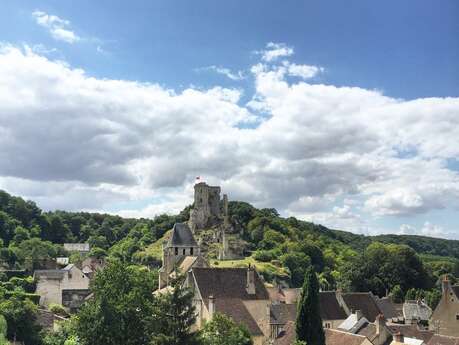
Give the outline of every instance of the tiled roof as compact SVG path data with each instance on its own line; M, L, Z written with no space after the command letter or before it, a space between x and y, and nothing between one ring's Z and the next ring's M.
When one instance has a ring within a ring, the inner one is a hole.
M420 339L427 343L432 337L434 333L432 331L419 329L417 325L395 324L387 324L389 331L393 334L395 334L399 332L402 334L407 337L412 338Z
M256 322L248 311L244 304L242 300L238 298L215 298L215 311L226 315L231 317L236 323L245 325L249 331L252 336L264 335L263 334Z
M352 312L359 310L361 310L363 314L370 322L374 322L377 316L382 313L375 300L373 296L369 293L343 293L342 297L345 303Z
M325 329L326 345L360 345L368 339L365 336L353 334L332 329Z
M338 303L335 292L319 292L319 300L321 316L322 320L343 320L347 318L346 314L342 307Z
M175 223L172 232L168 242L168 247L181 246L197 247L197 244L191 231L191 230L186 223Z
M434 335L429 341L427 344L428 345L459 345L459 338L440 335Z
M246 290L247 274L247 268L204 268L196 267L192 269L197 285L203 299L208 299L210 295L213 295L217 300L223 298L239 298L243 300L257 300L264 299L268 300L269 296L266 288L256 272L255 273L255 294L248 294Z
M279 304L273 304L270 309L271 311L271 323L274 324L286 325L289 322L294 322L296 319L297 312L297 308L296 304L286 304L283 303Z
M376 301L382 313L385 317L386 319L399 318L403 317L403 310L402 312L403 305L401 304L397 304L392 301L390 297L384 297L382 298L377 298Z
M294 322L288 322L284 328L284 329L278 336L274 341L274 345L291 345L295 341L296 335L295 326Z
M300 295L302 289L298 288L287 288L273 287L269 287L267 288L270 298L271 301L289 304L296 304Z
M403 312L405 319L412 320L422 320L427 321L429 320L431 315L432 315L432 310L425 303L418 301L406 301L403 305Z

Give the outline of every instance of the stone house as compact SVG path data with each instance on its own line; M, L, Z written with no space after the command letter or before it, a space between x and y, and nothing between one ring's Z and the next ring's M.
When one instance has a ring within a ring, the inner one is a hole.
M44 270L36 270L34 273L34 279L36 279L37 283L36 293L40 295L40 305L47 306L51 303L63 304L63 295L66 290L89 290L89 277L84 274L79 268L72 264L68 264L64 269Z
M390 330L386 325L386 321L385 317L381 314L377 316L374 323L369 322L363 315L363 313L359 310L355 311L357 312L350 314L347 319L338 327L338 329L346 332L363 336L370 340L372 344L377 345L385 345L389 344L392 340L392 334Z
M442 298L432 314L429 325L435 333L448 336L459 337L459 285L453 286L446 275L442 281Z
M90 247L89 243L64 243L64 249L69 252L77 252L84 255L84 254L88 254L90 251Z
M432 314L431 308L424 302L420 300L407 300L403 305L403 313L405 324L423 324L427 325Z
M215 313L219 313L224 314L232 318L235 322L243 324L248 328L255 345L261 345L265 343L270 336L270 306L269 295L263 282L254 268L212 268L194 267L188 272L185 285L190 288L194 292L193 305L195 306L197 315L196 328L201 328L205 322L211 320Z

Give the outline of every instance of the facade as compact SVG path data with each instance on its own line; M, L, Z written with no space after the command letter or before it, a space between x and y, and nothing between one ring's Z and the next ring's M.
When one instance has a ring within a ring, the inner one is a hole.
M197 312L196 328L201 328L205 322L211 320L215 313L222 313L232 318L235 322L244 324L248 328L255 345L262 345L269 339L271 330L270 325L270 306L269 295L264 284L253 267L244 268L203 268L195 267L190 270L187 275L186 284L194 293L193 303Z
M64 243L64 249L69 252L77 252L82 254L86 254L90 252L90 247L89 243Z
M40 295L40 305L47 306L52 303L63 304L63 292L66 290L89 290L89 277L85 275L82 271L73 264L69 264L64 269L48 270L36 270L34 273L34 277L37 281L36 293Z
M431 329L437 334L455 337L459 337L459 285L452 286L446 275L442 282L442 297L439 303L433 313L429 324Z

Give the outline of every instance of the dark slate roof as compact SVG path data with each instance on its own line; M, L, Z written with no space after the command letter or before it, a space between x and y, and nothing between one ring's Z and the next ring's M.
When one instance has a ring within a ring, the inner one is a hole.
M339 304L336 298L335 292L319 292L319 300L321 316L322 320L346 320L347 316L343 308Z
M296 304L288 304L280 303L282 304L277 304L271 305L270 309L271 313L271 323L274 324L284 325L288 323L289 322L294 322L296 319L297 312L297 308Z
M403 312L402 310L403 304L398 304L394 303L390 297L384 297L376 300L379 307L382 313L385 317L387 319L398 318L402 318L403 316Z
M182 246L195 247L197 246L197 244L191 231L191 230L186 223L175 223L172 232L168 242L168 247Z
M239 298L243 300L257 300L264 299L268 300L269 296L266 288L257 273L255 271L255 294L249 295L246 290L247 274L247 268L206 268L194 267L192 271L202 298L206 300L212 294L216 299L223 298Z
M215 308L216 312L224 314L231 317L236 323L245 325L249 331L252 336L258 336L263 334L256 322L247 309L244 304L242 300L238 298L231 299L219 298L221 299L215 298Z
M362 312L364 317L370 322L374 322L377 316L382 313L375 300L373 296L369 293L343 293L342 297L345 303L352 312L359 310L363 311Z

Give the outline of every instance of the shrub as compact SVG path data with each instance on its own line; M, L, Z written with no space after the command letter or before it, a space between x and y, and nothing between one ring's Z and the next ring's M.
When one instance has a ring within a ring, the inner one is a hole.
M54 303L51 303L48 308L48 310L57 315L64 317L69 317L69 314L62 305Z

